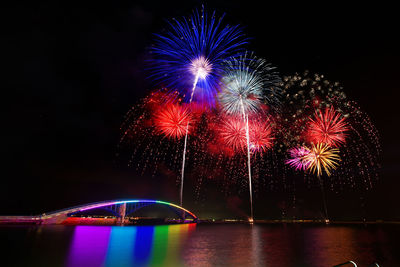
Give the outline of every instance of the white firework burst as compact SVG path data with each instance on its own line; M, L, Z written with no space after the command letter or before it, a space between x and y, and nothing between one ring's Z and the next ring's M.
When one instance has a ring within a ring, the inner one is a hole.
M246 114L253 113L258 111L262 103L266 102L269 104L276 104L280 93L278 85L281 80L276 72L273 72L274 68L263 59L255 57L253 54L246 54L238 58L231 58L225 62L224 74L222 80L222 89L219 95L219 100L224 111L230 114Z

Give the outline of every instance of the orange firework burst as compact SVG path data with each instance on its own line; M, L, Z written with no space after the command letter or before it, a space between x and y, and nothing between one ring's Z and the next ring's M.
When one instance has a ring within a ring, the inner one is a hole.
M177 104L172 104L172 103L165 106L161 106L155 111L154 116L154 121L157 131L163 134L169 138L178 139L185 135L188 124L191 120L191 114L188 108L184 106ZM189 124L188 132L190 133L191 127Z
M314 119L310 119L308 130L308 138L311 143L323 143L327 144L332 147L337 147L345 142L346 133L349 129L345 117L341 118L341 114L336 111L335 111L333 107L325 109L324 114L320 110L315 112Z
M335 148L331 148L328 144L319 143L316 145L313 144L311 149L309 153L304 156L304 160L308 166L308 170L313 173L317 173L318 177L322 175L322 170L324 170L329 177L331 174L331 170L334 170L340 164L337 162L341 161L339 154L339 149Z

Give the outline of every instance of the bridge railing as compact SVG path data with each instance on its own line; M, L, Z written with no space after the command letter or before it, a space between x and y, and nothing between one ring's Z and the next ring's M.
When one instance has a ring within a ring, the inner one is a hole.
M337 267L344 266L352 264L353 266L358 267L357 264L353 261L348 261L334 266L332 267ZM374 263L371 265L368 266L370 267L381 267L377 264L379 263Z
M51 215L59 213L62 213L67 211L81 208L87 206L87 204L80 204L82 205L78 205L62 209L41 214L39 215ZM101 201L97 202L92 203L94 204L99 204L107 202L105 201Z
M47 217L68 212L72 213L81 210L93 209L103 207L103 206L116 205L124 203L137 202L139 203L144 202L148 202L154 204L162 204L175 207L184 211L191 215L194 219L197 219L197 216L196 216L191 212L179 206L172 203L162 201L154 200L147 200L143 199L133 200L122 199L118 200L111 200L94 202L87 204L79 205L46 213L39 215L41 217Z
M44 215L42 214L49 215L50 215L58 213L62 213L67 211L72 210L83 208L88 206L104 204L105 203L110 203L111 206L113 202L118 202L125 201L127 200L121 199L119 200L110 200L102 201L92 202L88 204L83 204L70 207L54 211L46 213L41 214Z

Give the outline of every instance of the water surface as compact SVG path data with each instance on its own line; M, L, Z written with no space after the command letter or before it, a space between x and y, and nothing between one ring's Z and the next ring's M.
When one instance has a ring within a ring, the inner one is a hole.
M400 227L395 225L357 225L335 226L295 224L279 224L275 225L257 224L253 225L237 224L186 224L182 225L136 226L14 226L0 226L0 238L3 248L0 253L7 266L175 266L226 266L317 267L332 266L350 260L357 262L359 266L368 266L376 261L383 267L400 266Z

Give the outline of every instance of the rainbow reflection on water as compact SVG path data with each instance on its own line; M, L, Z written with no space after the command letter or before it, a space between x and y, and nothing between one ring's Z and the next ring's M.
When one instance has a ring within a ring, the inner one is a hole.
M4 240L1 266L105 266L177 266L278 266L282 267L305 266L313 267L332 266L352 260L359 266L371 266L375 261L381 266L400 266L399 244L400 234L398 225L380 224L362 225L354 224L342 225L338 224L322 225L301 223L289 224L250 224L192 224L145 226L67 226L63 225L29 226L0 226L0 240Z
M112 226L76 226L69 250L67 266L167 266L182 266L180 254L181 243L185 241L187 235L195 229L196 224L182 224L180 225L142 226L128 226L124 227Z

